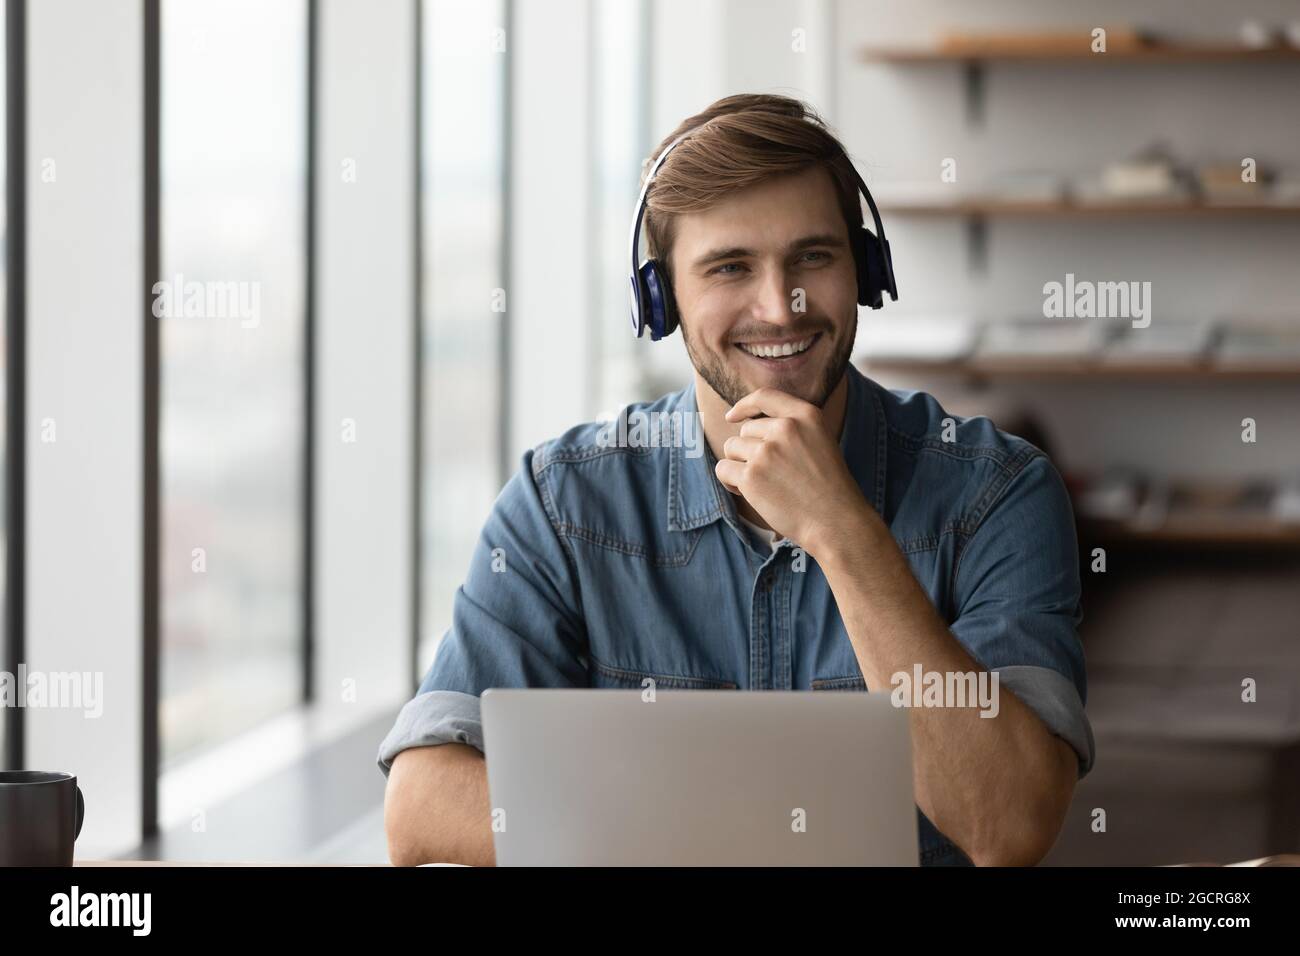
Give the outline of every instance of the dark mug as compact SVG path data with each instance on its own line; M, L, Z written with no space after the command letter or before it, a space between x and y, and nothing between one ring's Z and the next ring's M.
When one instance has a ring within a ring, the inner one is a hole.
M60 772L17 771L0 773L0 866L72 866L74 843L81 830L84 817L84 801L74 775Z

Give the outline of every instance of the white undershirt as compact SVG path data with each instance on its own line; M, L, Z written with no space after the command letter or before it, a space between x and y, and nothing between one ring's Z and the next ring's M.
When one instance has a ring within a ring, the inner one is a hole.
M773 551L777 550L778 544L785 538L779 538L775 532L761 527L751 522L737 514L737 517L762 540L766 540Z

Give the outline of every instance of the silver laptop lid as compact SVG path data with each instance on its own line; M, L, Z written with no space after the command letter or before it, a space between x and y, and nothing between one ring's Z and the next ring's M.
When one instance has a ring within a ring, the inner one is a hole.
M650 699L637 690L490 689L481 696L484 736L497 865L917 865L917 817L913 794L910 735L907 711L893 707L888 693L813 691L659 691Z

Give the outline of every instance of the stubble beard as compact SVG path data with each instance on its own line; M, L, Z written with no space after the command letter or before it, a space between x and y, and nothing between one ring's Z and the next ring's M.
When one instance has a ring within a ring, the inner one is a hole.
M723 358L710 350L698 347L684 321L681 326L688 355L695 369L719 397L731 407L755 389L746 385L739 374L732 369ZM793 384L779 378L773 386L822 408L844 375L849 363L856 335L857 319L856 312L847 334L834 343L832 354L824 366L819 386L812 397L800 394Z

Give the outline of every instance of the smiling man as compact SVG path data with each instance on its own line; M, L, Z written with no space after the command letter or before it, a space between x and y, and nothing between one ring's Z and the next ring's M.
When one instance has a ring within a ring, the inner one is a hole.
M1056 838L1076 782L1093 764L1093 737L1086 715L1077 546L1070 504L1060 477L1040 450L981 419L951 417L926 393L885 390L850 365L859 304L871 301L861 258L863 220L856 179L842 147L807 105L778 95L729 96L681 124L654 153L663 159L646 194L645 231L694 368L693 384L629 413L698 414L708 454L689 456L679 442L609 443L607 424L585 423L531 450L496 502L455 603L453 620L427 676L379 749L379 766L387 774L386 827L393 862L492 862L493 850L478 697L488 687L614 687L798 689L826 692L900 689L900 680L924 682L894 699L910 707L921 864L1033 864L1044 856ZM956 690L991 686L998 700L981 707Z

